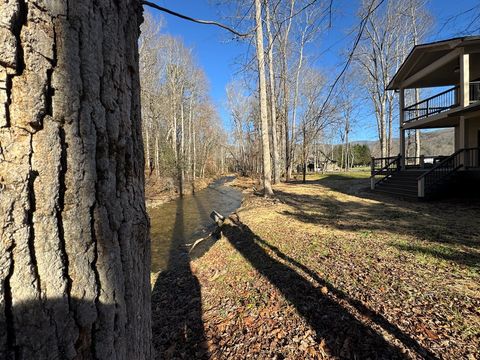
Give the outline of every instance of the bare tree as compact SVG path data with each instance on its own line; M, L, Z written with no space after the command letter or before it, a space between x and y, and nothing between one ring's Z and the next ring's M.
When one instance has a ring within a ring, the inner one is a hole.
M391 156L393 136L392 132L395 107L394 93L386 91L388 83L408 53L409 49L416 43L410 39L418 37L418 18L411 16L412 12L417 13L421 12L426 13L423 2L419 0L406 1L390 0L384 8L373 13L368 16L365 31L365 35L360 46L358 47L355 58L363 77L363 84L368 93L375 110L381 157ZM364 2L359 16L365 18L365 14L371 6L371 2Z
M290 126L291 132L289 149L290 149L289 161L293 164L295 157L295 149L297 138L296 133L298 105L299 99L300 74L302 73L303 67L306 61L305 50L306 45L314 41L320 29L319 26L319 9L312 8L307 10L296 18L301 22L296 26L299 28L297 38L295 42L296 46L296 64L292 76L294 92L293 90L291 125ZM290 173L292 170L292 164L289 167Z
M404 8L401 14L404 16L407 27L411 28L411 31L405 34L407 36L406 43L411 46L416 46L426 35L432 24L432 19L430 15L426 10L426 1L420 0L409 0L404 2ZM421 150L420 129L415 129L415 151L414 155L417 159L421 154ZM414 93L415 103L420 102L420 90L415 88ZM401 58L402 62L406 58L407 54L402 54Z
M147 14L142 29L142 36L140 40L140 72L142 83L143 134L146 141L145 153L148 160L147 173L150 178L154 169L154 179L175 179L179 194L183 195L188 189L189 183L193 193L197 176L210 175L222 169L216 163L212 166L207 166L213 157L220 164L225 162L225 158L209 151L199 151L199 142L208 137L213 137L205 140L208 144L221 142L223 136L220 124L216 119L217 115L208 97L208 88L206 76L196 64L191 49L187 48L180 39L160 33L160 29L151 16ZM213 123L217 127L214 132L210 127ZM153 187L158 184L153 180ZM203 157L210 156L209 160Z
M289 124L289 101L290 97L288 79L289 68L288 64L289 50L289 39L293 16L295 9L295 0L289 0L289 5L286 12L286 25L282 19L281 23L277 25L279 35L278 35L280 44L279 47L280 51L282 95L283 115L282 113L283 121L283 132L285 148L285 172L286 180L289 181L291 176L292 168L292 163L290 145L291 147Z
M270 13L270 3L266 0L265 1L265 6L266 18L265 20L268 38L268 59L269 81L269 102L271 123L272 137L273 166L273 184L280 182L280 162L277 131L276 94L276 88L274 72L274 64L273 53L274 45Z
M303 181L305 183L309 156L312 151L312 146L318 141L321 134L336 118L336 107L331 105L324 106L324 95L325 80L319 71L310 67L306 67L302 70L301 81L299 86L300 102L299 111L301 139L301 154Z
M262 143L263 167L263 174L264 196L273 196L273 191L271 185L271 172L270 149L269 138L268 115L267 101L266 80L265 70L264 49L264 40L262 18L262 5L260 0L255 0L255 13L256 35L256 54L258 66L259 99L261 125Z

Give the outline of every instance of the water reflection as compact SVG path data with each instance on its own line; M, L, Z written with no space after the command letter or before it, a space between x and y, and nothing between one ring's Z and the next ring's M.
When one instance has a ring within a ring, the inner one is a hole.
M150 211L152 248L152 272L160 272L153 287L152 296L152 321L153 343L157 359L174 358L193 359L209 359L209 354L202 319L202 312L201 289L198 280L190 268L190 261L192 257L198 256L208 249L208 241L202 242L202 245L195 248L195 252L189 254L185 244L205 235L213 228L213 221L208 217L213 208L226 216L240 206L242 196L241 191L223 185L234 178L223 178L206 189L198 192L193 196L187 196Z
M213 223L209 216L213 209L225 215L230 214L240 206L242 195L240 190L224 185L233 179L233 177L223 177L205 189L198 192L194 195L188 195L165 204L149 211L151 223L152 257L152 272L175 268L173 262L176 256L188 256L181 250L185 244L191 243L195 240L208 234L213 229ZM206 251L211 243L207 241L196 247L190 257L197 257Z

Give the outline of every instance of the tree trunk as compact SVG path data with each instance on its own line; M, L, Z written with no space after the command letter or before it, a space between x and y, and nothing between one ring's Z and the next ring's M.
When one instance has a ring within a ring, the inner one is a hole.
M179 192L180 196L184 196L184 186L185 172L184 161L185 149L184 142L185 144L184 119L184 94L183 96L184 91L182 86L181 94L180 107L180 122L181 120L180 129L181 133L180 142L180 148L178 162L177 161L178 166L179 188Z
M386 107L385 101L382 100L382 102L380 105L381 110L380 115L380 130L381 130L379 134L380 139L381 155L382 158L388 156L387 153L387 138L386 123L385 119Z
M341 150L340 169L341 168L346 168L344 167L345 155L345 146L343 146Z
M8 40L0 44L0 244L0 359L147 359L151 358L150 289L150 249L148 223L144 200L144 155L141 137L140 96L137 43L142 10L139 2L126 0L92 2L80 0L67 2L34 0L1 2L0 7L0 34Z
M260 0L255 0L256 38L256 47L258 67L259 79L260 105L261 131L263 162L263 171L264 193L265 196L270 196L274 194L271 186L271 172L270 149L269 142L268 119L267 98L266 87L265 64L264 56L263 35L261 8Z
M301 44L299 58L295 75L295 85L293 98L292 111L291 137L289 149L290 151L289 159L290 163L289 167L290 171L290 177L291 175L292 167L294 162L295 154L295 149L296 145L295 141L296 137L296 121L297 109L299 90L299 80L300 74L303 64L303 56L305 40L305 32L302 32L302 35L300 43Z
M193 183L195 182L196 178L196 166L197 162L196 145L196 134L195 125L193 125L193 154L192 173L192 179Z
M349 137L350 127L349 120L348 116L346 117L345 132L345 171L349 171L349 157L350 152L349 147Z
M191 161L192 157L192 132L193 110L193 95L190 99L189 113L188 124L188 138L187 157L187 161L186 168L188 176L188 180L190 181L192 180L191 171L192 165Z
M306 130L307 129L303 128L303 135L302 154L302 161L303 165L302 174L302 183L306 183L306 179L307 163L307 153L306 134Z
M268 1L265 1L266 13L266 22L268 37L268 63L269 73L270 95L270 111L271 117L272 139L273 165L273 183L275 184L280 181L280 164L278 144L277 127L276 101L275 82L274 74L273 51L273 46L274 46L270 23L270 16L269 5Z
M149 172L149 176L151 175L152 171L151 163L150 158L149 134L149 130L146 126L145 131L145 138L146 160Z
M291 27L293 15L295 4L295 0L290 0L290 9L289 14L290 14L283 39L281 59L282 59L282 75L283 97L284 124L285 150L285 170L286 182L290 181L292 175L292 171L293 161L291 158L290 139L289 132L289 103L288 78L288 56L287 52L289 35Z
M158 135L155 135L155 172L157 177L161 176L160 175L160 147L159 142Z

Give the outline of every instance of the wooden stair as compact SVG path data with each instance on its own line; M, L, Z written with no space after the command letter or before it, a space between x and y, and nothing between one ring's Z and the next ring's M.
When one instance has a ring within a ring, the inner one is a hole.
M377 184L375 188L375 191L392 195L399 197L412 198L418 198L418 177L422 175L423 171L398 171L393 173L382 181Z
M374 159L372 157L372 164L371 189L380 192L393 195L398 197L432 199L450 193L454 190L459 190L463 187L458 183L462 169L479 168L480 147L459 149L451 155L442 160L429 169L417 170L412 169L408 170L400 170L401 156ZM381 177L378 181L376 178Z

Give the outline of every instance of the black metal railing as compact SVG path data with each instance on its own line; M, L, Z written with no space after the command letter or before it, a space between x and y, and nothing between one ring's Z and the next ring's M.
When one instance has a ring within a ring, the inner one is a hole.
M459 170L463 166L462 159L463 149L459 150L436 165L431 169L422 175L417 179L419 184L419 197L423 197L430 192L432 192L435 187L443 183L446 178L450 176L455 172Z
M468 148L463 151L465 151L464 160L465 167L466 169L471 168L480 168L480 148L476 147L478 148Z
M419 197L423 197L433 192L435 188L441 185L452 175L462 168L466 169L480 167L480 160L479 158L480 148L467 148L465 149L461 149L439 162L432 168L423 174L418 179Z
M428 156L422 155L418 157L410 157L412 156L405 157L405 168L408 169L421 169L432 168L437 162L441 161L445 157L439 156Z
M408 122L417 120L449 110L455 107L459 106L459 97L458 93L459 85L447 90L421 101L417 103L404 108L405 120L403 121Z
M470 82L470 102L480 101L480 81L473 81L475 82Z
M395 157L373 158L372 156L371 165L371 188L374 189L376 185L382 182L392 175L392 174L401 170L401 155ZM381 176L380 179L376 179L377 176Z
M447 90L414 104L404 108L405 118L404 122L409 122L417 120L449 110L460 105L459 92L459 86L456 86ZM480 81L470 82L469 91L469 96L470 102L480 101Z
M395 156L378 158L372 157L371 160L371 174L378 173L378 172L383 170L390 165L395 162L395 160L399 159L399 155Z

